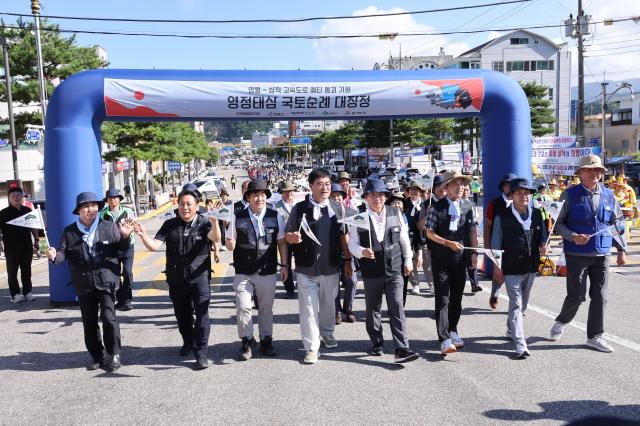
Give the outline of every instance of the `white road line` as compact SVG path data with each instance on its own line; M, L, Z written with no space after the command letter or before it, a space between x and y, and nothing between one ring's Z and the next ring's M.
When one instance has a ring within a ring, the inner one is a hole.
M612 342L631 350L638 352L640 352L640 344L634 342L612 334L604 333L604 337L607 341ZM558 316L558 314L538 306L532 304L528 304L527 311L533 311L553 320ZM578 321L574 320L569 325L582 331L586 332L586 325ZM501 293L499 295L500 299L508 301L509 297ZM488 287L482 289L490 292L492 288Z

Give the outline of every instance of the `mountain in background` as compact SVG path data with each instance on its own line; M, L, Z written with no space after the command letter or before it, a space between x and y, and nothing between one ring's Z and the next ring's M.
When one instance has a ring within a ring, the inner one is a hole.
M601 91L601 87L600 82L595 82L591 83L585 83L585 95L584 97L586 102L592 102L596 100L600 101L599 99ZM613 92L618 87L615 85L624 81L628 82L632 84L634 93L640 93L640 78L634 78L632 79L615 81L613 80L606 80L609 84L607 87L607 93ZM571 100L577 100L578 96L578 87L576 86L571 88ZM625 89L616 94L616 99L619 93L622 96L628 96L629 91Z

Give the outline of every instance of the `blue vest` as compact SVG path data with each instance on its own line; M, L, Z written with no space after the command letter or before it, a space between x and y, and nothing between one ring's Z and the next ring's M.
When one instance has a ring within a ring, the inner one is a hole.
M594 234L608 228L612 221L612 216L615 215L615 199L612 191L600 185L600 202L595 212L594 212L589 199L587 190L581 184L570 187L565 191L568 197L566 201L569 209L565 220L565 224L568 228L577 233L589 235ZM605 254L609 253L612 246L612 236L607 232L603 232L589 239L588 244L582 245L577 245L571 241L564 239L564 251L567 253L589 253L596 252L599 254Z

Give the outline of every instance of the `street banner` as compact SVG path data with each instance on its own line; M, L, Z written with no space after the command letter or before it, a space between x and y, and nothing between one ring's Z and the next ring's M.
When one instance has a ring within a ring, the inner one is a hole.
M215 218L218 220L226 221L230 221L231 219L232 214L231 209L227 206L225 206L219 209L214 209L210 211L201 214L205 217L210 218Z
M40 209L35 209L19 217L7 222L7 224L23 227L35 229L44 229L44 222L41 215Z
M336 81L323 81L293 82L281 81L263 82L241 81L153 80L138 79L105 78L104 83L104 102L107 117L173 117L260 118L315 117L322 115L327 119L349 116L359 120L365 117L419 116L443 114L480 112L483 104L484 91L483 78L474 78L447 80Z
M600 155L601 150L600 147L564 148L539 148L532 146L532 162L540 171L546 175L572 175L578 167L581 158L590 155Z
M317 245L321 246L321 244L315 235L311 230L306 218L306 214L303 214L303 215L299 229L303 230Z

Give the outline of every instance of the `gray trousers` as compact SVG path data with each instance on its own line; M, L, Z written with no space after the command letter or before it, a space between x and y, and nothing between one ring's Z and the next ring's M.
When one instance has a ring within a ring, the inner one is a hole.
M297 273L300 328L305 351L313 350L318 353L320 346L320 336L325 336L333 335L335 327L335 298L338 292L339 278L339 273L328 275L313 276Z
M507 322L507 328L511 335L513 341L516 345L516 350L526 348L526 341L524 336L523 323L523 314L527 308L529 297L535 277L535 273L526 273L528 274L510 275L505 275L505 285L509 300L509 306Z
M607 299L608 273L609 259L607 255L601 256L577 256L569 254L565 254L567 270L566 288L567 294L560 313L555 320L565 324L573 320L582 302L586 301L587 283L587 276L590 282L589 293L590 300L587 323L587 335L589 339L600 336L604 333L604 316Z
M253 338L252 305L252 297L255 292L259 308L258 311L258 325L259 337L262 341L263 337L272 336L273 326L273 306L276 288L277 274L273 274L264 276L256 274L250 275L236 274L234 280L233 286L236 296L236 303L238 336L241 338Z
M431 254L429 250L425 244L422 249L422 266L424 273L424 279L427 284L431 287L433 286L433 276L431 264ZM409 281L412 286L419 285L420 280L419 277L419 272L417 267L418 255L417 250L413 255L413 270L409 276Z
M373 345L383 345L382 319L381 312L382 297L385 296L387 305L391 331L396 349L409 347L409 343L406 335L406 320L403 305L403 278L399 275L391 277L371 278L363 278L366 308L366 329Z

